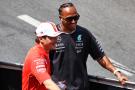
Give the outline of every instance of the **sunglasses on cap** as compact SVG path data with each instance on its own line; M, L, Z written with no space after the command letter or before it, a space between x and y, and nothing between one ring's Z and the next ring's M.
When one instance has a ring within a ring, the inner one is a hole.
M65 21L70 22L74 20L75 21L79 20L80 15L78 14L74 16L64 17L61 16Z

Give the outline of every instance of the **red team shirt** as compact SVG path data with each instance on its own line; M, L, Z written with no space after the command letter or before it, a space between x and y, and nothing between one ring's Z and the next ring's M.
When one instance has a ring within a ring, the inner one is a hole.
M50 62L48 53L46 53L44 49L38 44L35 45L35 46L30 49L25 59L23 70L22 77L22 90L47 90L43 84L43 80L44 81L51 78L50 75L51 71L50 70Z

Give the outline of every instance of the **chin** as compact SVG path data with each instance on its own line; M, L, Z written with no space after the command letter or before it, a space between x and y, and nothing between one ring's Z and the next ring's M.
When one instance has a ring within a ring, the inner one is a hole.
M72 27L72 28L69 29L73 31L76 30L76 27Z
M76 28L76 25L72 25L71 28L73 30L77 29Z

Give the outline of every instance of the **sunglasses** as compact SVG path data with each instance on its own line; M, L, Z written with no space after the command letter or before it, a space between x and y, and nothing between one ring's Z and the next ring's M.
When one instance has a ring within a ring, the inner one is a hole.
M65 21L70 22L74 20L75 21L79 20L80 15L78 14L74 16L64 17L61 16Z

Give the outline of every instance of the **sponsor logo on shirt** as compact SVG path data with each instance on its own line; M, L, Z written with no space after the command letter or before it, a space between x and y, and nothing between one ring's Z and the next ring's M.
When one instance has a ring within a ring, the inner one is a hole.
M96 42L98 46L100 51L103 52L104 52L102 48L101 47L100 43L96 40Z
M64 52L65 46L63 42L62 44L62 40L61 36L58 36L56 46L56 52Z
M57 38L57 42L61 42L62 39L59 35Z
M40 58L36 60L35 59L33 63L35 64L36 71L39 73L44 73L46 71L47 67L47 63L46 59Z
M75 49L76 47L76 52L79 53L83 52L82 51L83 45L82 36L83 35L79 34L76 39L76 45Z
M82 42L82 35L81 34L77 36L77 42Z

